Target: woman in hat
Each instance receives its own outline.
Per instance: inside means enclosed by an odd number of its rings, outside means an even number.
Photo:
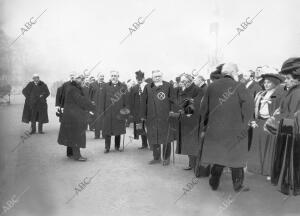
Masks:
[[[248,171],[266,176],[268,176],[267,179],[270,180],[272,157],[274,150],[274,144],[275,136],[264,131],[264,125],[267,120],[274,112],[279,106],[284,90],[280,83],[283,82],[284,78],[277,74],[270,73],[268,74],[263,74],[262,76],[265,90],[261,91],[256,95],[255,100],[255,107],[254,120],[250,122],[253,129],[253,136],[247,166]]]
[[[279,189],[282,193],[287,194],[300,195],[300,123],[300,58],[291,58],[284,62],[280,73],[286,76],[285,82],[288,90],[282,99],[279,110],[266,123],[266,128],[278,128],[277,137],[275,143],[274,161],[272,165],[271,182],[279,187]]]

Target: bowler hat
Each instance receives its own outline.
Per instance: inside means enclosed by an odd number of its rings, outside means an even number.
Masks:
[[[144,77],[144,73],[140,70],[136,72],[135,71],[136,77],[138,80],[142,80]]]

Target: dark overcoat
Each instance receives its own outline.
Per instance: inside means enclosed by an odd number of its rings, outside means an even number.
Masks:
[[[63,86],[61,86],[57,88],[56,96],[55,105],[57,107],[61,107],[62,101],[62,96]]]
[[[73,147],[86,148],[86,136],[85,132],[86,126],[86,111],[95,111],[95,108],[89,100],[85,97],[81,87],[74,82],[72,82],[66,86],[65,91],[64,111],[62,117],[58,138],[58,143],[66,146]]]
[[[236,168],[245,166],[248,148],[247,131],[249,121],[253,114],[254,110],[254,104],[253,99],[243,84],[235,81],[230,77],[225,76],[225,77],[215,81],[208,88],[202,101],[200,109],[200,113],[202,120],[201,122],[204,126],[205,136],[203,145],[203,149],[201,157],[201,161],[205,163],[216,164]]]
[[[195,109],[193,114],[189,118],[187,115],[183,115],[179,118],[177,134],[177,147],[176,152],[179,154],[188,155],[192,155],[197,156],[199,149],[199,120],[200,112],[199,108]],[[181,107],[185,99],[193,99],[196,107],[200,107],[201,95],[203,96],[202,90],[193,83],[193,84],[184,90],[179,89],[176,99],[176,103],[178,107]]]
[[[94,101],[96,106],[96,110],[99,111],[95,113],[94,123],[96,130],[102,130],[103,126],[103,115],[100,115],[100,112],[101,107],[103,107],[103,99],[102,101],[101,96],[103,89],[103,88],[105,84],[104,82],[102,83],[98,83],[98,82],[94,84],[91,94],[91,98],[93,102]]]
[[[128,108],[128,104],[126,102],[127,87],[126,85],[119,82],[115,85],[111,82],[104,84],[100,98],[100,100],[104,102],[100,104],[99,115],[103,116],[103,123],[102,134],[105,135],[119,135],[124,134],[126,133],[125,122],[125,117],[120,114],[120,110],[123,108]]]
[[[282,121],[284,119],[288,119],[293,120],[295,124],[293,134],[293,139],[290,135],[288,141],[286,133],[283,133],[283,128],[281,124],[279,126],[279,130],[277,134],[277,139],[275,143],[275,148],[274,159],[272,167],[271,178],[271,182],[274,184],[278,184],[279,190],[284,193],[289,194],[292,190],[294,195],[300,195],[300,178],[299,180],[300,172],[300,109],[300,83],[299,85],[294,86],[287,91],[281,102],[279,113],[274,116],[277,123]]]
[[[129,92],[129,102],[131,113],[131,114],[133,117],[133,121],[136,122],[140,122],[140,118],[141,110],[140,112],[141,107],[142,95],[143,89],[140,90],[142,91],[140,94],[139,88],[139,84],[132,86]]]
[[[253,98],[255,98],[256,94],[261,91],[262,91],[262,88],[260,84],[253,80],[253,82],[249,85],[247,89],[248,89]]]
[[[174,98],[173,87],[167,82],[163,81],[163,85],[157,87],[152,83],[146,85],[143,92],[142,96],[141,117],[147,120],[146,121],[147,137],[150,145],[159,144],[166,144],[174,140],[169,122],[169,113],[173,108]]]
[[[57,88],[55,103],[55,106],[58,107],[57,116],[59,115],[59,122],[61,122],[62,112],[62,98],[63,86],[61,86]]]
[[[61,105],[60,103],[61,108],[64,108],[65,97],[68,86],[71,86],[71,81],[66,81],[68,82],[63,83],[61,91],[60,101]]]
[[[22,122],[27,123],[34,121],[37,121],[43,123],[48,123],[49,121],[48,117],[47,104],[46,98],[50,95],[49,89],[45,83],[41,81],[40,80],[36,86],[33,81],[32,81],[27,84],[27,85],[22,91],[22,92],[25,97],[25,101],[22,118]]]

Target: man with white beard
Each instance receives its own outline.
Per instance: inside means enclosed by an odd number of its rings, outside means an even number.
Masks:
[[[141,120],[146,121],[147,136],[149,143],[151,149],[153,149],[153,160],[150,161],[149,164],[156,164],[161,162],[161,144],[163,144],[163,166],[169,165],[170,161],[171,147],[171,141],[174,139],[171,130],[169,122],[169,114],[172,109],[173,88],[170,83],[166,82],[162,80],[163,73],[158,70],[152,71],[152,76],[153,82],[145,86],[142,98],[141,116]]]

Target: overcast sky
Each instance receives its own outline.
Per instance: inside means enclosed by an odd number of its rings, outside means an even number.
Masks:
[[[66,79],[69,72],[73,70],[80,72],[91,68],[101,61],[92,73],[96,75],[100,71],[106,73],[106,81],[109,70],[119,70],[122,81],[134,77],[134,72],[140,69],[145,72],[147,77],[151,75],[151,70],[158,69],[164,72],[165,79],[169,80],[182,72],[190,72],[194,69],[198,69],[207,62],[209,55],[212,51],[215,39],[210,32],[210,24],[215,21],[219,21],[218,39],[218,49],[224,48],[220,56],[220,61],[229,61],[238,63],[241,70],[253,69],[260,65],[268,65],[279,68],[284,60],[292,56],[300,56],[299,0],[215,0],[153,0],[149,1],[141,0],[109,0],[105,1],[97,0],[2,0],[1,22],[3,31],[9,36],[12,41],[20,35],[22,26],[32,17],[36,18],[45,11],[29,31],[25,32],[10,48],[14,51],[15,64],[13,67],[14,73],[24,73],[23,68],[30,64],[34,70],[26,73],[40,73],[42,80],[50,81]],[[246,29],[242,32],[227,46],[226,45],[237,33],[237,29],[241,23],[254,17],[260,10],[261,12]],[[135,31],[121,44],[119,43],[130,33],[129,29],[140,18],[144,19],[152,10],[152,13],[140,27]],[[200,72],[204,74],[208,71],[204,69]]]

